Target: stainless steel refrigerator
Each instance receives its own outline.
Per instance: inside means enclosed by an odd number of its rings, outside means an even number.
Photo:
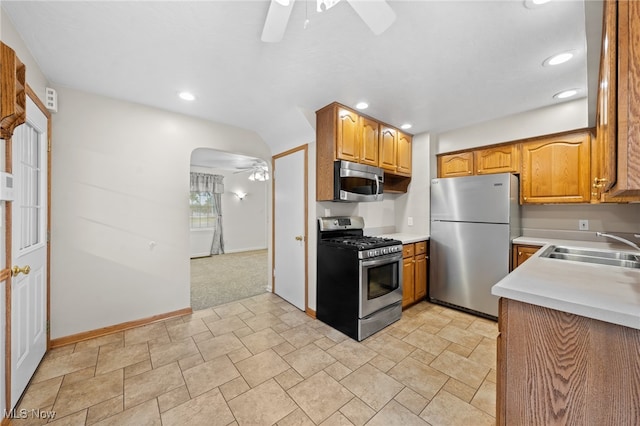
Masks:
[[[508,173],[475,176],[431,179],[431,190],[430,265],[429,297],[432,301],[491,317],[498,317],[498,297],[491,295],[491,287],[508,274],[511,255],[511,240],[521,234],[520,223],[518,185],[518,177]]]

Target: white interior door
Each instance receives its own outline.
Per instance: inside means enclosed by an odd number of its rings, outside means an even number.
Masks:
[[[306,227],[305,207],[306,199],[305,193],[306,175],[306,150],[298,150],[284,156],[276,158],[274,162],[274,273],[273,281],[275,293],[301,310],[305,310],[306,272]]]
[[[47,118],[31,100],[27,97],[27,122],[15,129],[12,141],[12,167],[14,190],[14,200],[12,204],[12,255],[13,275],[11,283],[11,407],[14,407],[46,351],[47,339],[47,297],[46,272],[47,192]]]

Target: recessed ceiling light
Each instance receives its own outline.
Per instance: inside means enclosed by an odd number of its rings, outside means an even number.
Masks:
[[[356,104],[356,108],[360,110],[368,108],[368,103],[364,102],[358,102],[360,103]]]
[[[561,64],[566,62],[573,58],[574,54],[570,51],[566,51],[568,52],[563,52],[555,55],[546,59],[543,63],[543,66],[547,66],[552,65],[550,66]]]
[[[184,91],[185,92],[180,92],[178,95],[181,99],[189,101],[191,101],[195,100],[195,96],[192,93]]]
[[[547,3],[552,0],[526,0],[524,1],[525,7],[532,9],[538,7]]]
[[[579,90],[575,89],[569,89],[571,90],[566,90],[558,93],[553,96],[555,98],[559,99],[563,99],[571,97],[577,94]]]
[[[401,125],[401,129],[406,130],[411,128],[412,126],[411,124],[407,123]]]

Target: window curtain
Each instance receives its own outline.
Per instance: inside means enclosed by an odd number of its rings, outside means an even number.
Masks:
[[[207,192],[212,194],[212,203],[213,213],[215,220],[214,232],[210,252],[212,255],[224,253],[223,231],[222,222],[222,212],[221,195],[224,191],[224,186],[223,182],[224,176],[220,175],[214,175],[202,173],[192,173],[190,174],[191,180],[190,186],[192,191]]]

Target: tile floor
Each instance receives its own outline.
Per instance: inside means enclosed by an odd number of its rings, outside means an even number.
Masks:
[[[46,355],[18,406],[27,417],[12,424],[112,425],[390,425],[495,425],[495,370],[497,323],[425,302],[405,310],[401,320],[360,343],[309,317],[277,296],[266,294],[157,323],[55,349]],[[54,419],[45,418],[54,411]]]

